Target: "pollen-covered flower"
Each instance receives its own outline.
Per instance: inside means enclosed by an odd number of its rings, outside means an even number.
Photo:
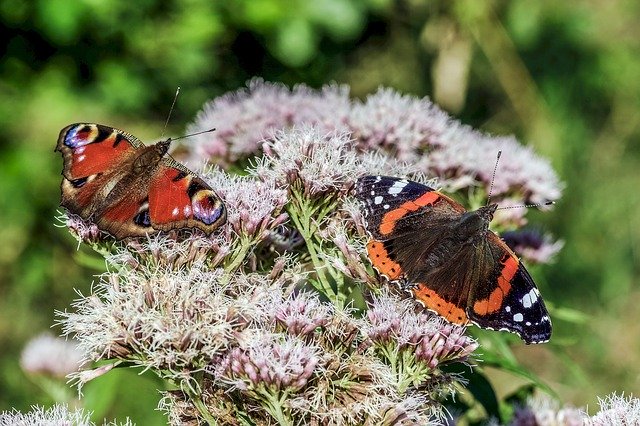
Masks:
[[[78,350],[76,342],[70,341],[56,337],[48,333],[44,333],[29,341],[22,352],[20,360],[20,366],[27,374],[41,374],[59,378],[63,378],[69,374],[78,371],[82,364],[82,353]]]
[[[254,79],[248,83],[248,89],[242,90],[219,97],[206,104],[193,123],[187,129],[187,133],[194,133],[216,127],[216,131],[195,137],[195,142],[189,144],[194,162],[205,158],[220,164],[234,161],[252,154],[257,154],[261,149],[261,142],[265,139],[270,139],[275,132],[302,124],[316,125],[326,133],[342,127],[350,108],[349,91],[347,86],[330,85],[316,91],[304,85],[299,85],[291,90],[282,84],[266,83],[260,79]]]

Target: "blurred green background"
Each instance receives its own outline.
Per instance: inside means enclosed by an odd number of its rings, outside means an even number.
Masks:
[[[77,121],[98,122],[120,128],[148,141],[159,137],[177,85],[183,88],[167,134],[179,135],[206,100],[241,87],[254,75],[291,85],[302,82],[317,88],[331,81],[350,84],[353,96],[364,97],[382,84],[412,95],[429,96],[464,123],[497,134],[513,134],[551,160],[567,187],[554,212],[542,215],[531,212],[531,220],[567,243],[554,264],[531,269],[554,316],[554,337],[549,345],[516,347],[519,359],[553,387],[565,402],[594,407],[596,398],[614,391],[640,392],[640,253],[640,143],[640,2],[629,0],[590,1],[516,0],[402,0],[242,0],[219,2],[208,0],[0,0],[0,25],[4,34],[0,47],[0,410],[53,402],[40,386],[25,377],[19,366],[19,354],[27,340],[55,323],[54,310],[68,310],[76,288],[86,293],[96,273],[65,229],[56,226],[62,158],[53,151],[60,128]],[[95,387],[114,390],[97,394],[88,386],[86,404],[99,417],[130,416],[141,425],[163,421],[154,409],[159,398],[153,378],[126,371],[105,376]],[[501,395],[519,385],[513,377],[497,371],[491,377]],[[585,315],[574,319],[563,308],[578,310]]]

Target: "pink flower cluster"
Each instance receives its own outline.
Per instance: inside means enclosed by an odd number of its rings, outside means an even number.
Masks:
[[[247,89],[215,99],[207,104],[187,130],[190,134],[217,126],[217,132],[200,135],[189,146],[192,161],[200,162],[204,159],[226,166],[236,160],[261,154],[264,142],[279,141],[278,132],[302,126],[314,126],[321,135],[340,133],[351,134],[350,148],[360,153],[382,152],[399,162],[410,164],[413,171],[439,178],[448,188],[457,189],[481,184],[488,189],[498,151],[502,151],[503,160],[499,165],[494,184],[494,195],[498,198],[516,194],[527,202],[539,203],[560,198],[561,185],[549,162],[539,157],[529,148],[521,146],[514,137],[496,137],[481,133],[455,120],[426,98],[420,99],[383,88],[363,101],[349,99],[348,87],[327,86],[320,90],[314,90],[302,85],[290,90],[283,85],[267,83],[257,79],[251,81]],[[381,173],[385,170],[378,170],[371,173]]]

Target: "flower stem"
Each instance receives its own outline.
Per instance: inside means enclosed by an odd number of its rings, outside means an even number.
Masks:
[[[253,245],[251,239],[241,234],[240,239],[240,246],[233,255],[231,260],[224,268],[225,273],[223,277],[226,276],[240,266],[246,257],[247,254]]]
[[[319,205],[314,205],[296,189],[292,188],[292,202],[287,205],[287,211],[294,224],[304,239],[310,257],[316,271],[319,286],[318,290],[322,292],[335,304],[339,307],[344,307],[346,300],[345,295],[341,293],[339,288],[335,291],[327,275],[326,269],[331,267],[326,263],[322,263],[314,239],[318,229],[318,225],[335,206],[333,201],[323,203]],[[341,284],[343,280],[336,280],[337,285]]]
[[[262,397],[263,395],[267,411],[272,415],[279,425],[284,426],[288,426],[293,425],[293,423],[289,416],[286,415],[283,409],[283,402],[288,398],[288,393],[284,392],[279,398],[273,393],[268,390],[270,389],[261,389],[257,391]]]
[[[218,425],[217,421],[210,412],[202,400],[199,395],[193,395],[189,392],[189,396],[193,403],[196,408],[202,417],[207,423],[209,425]]]

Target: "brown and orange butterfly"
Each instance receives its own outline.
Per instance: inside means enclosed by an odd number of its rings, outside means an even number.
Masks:
[[[119,240],[126,238],[185,228],[194,228],[209,234],[226,221],[226,212],[223,203],[210,186],[167,153],[171,142],[170,138],[148,146],[135,137],[123,131],[105,125],[86,123],[75,123],[61,130],[56,149],[62,153],[64,162],[61,187],[62,196],[61,205],[71,213],[96,224],[98,228]]]
[[[551,321],[543,300],[531,276],[515,254],[500,237],[488,228],[497,207],[496,203],[484,206],[474,211],[468,211],[459,203],[430,187],[406,179],[384,176],[364,176],[356,183],[356,196],[363,203],[367,229],[371,238],[367,245],[367,253],[373,267],[392,282],[400,283],[428,310],[436,313],[451,323],[462,325],[472,323],[482,328],[510,331],[517,334],[527,343],[541,343],[549,340],[552,332]]]

